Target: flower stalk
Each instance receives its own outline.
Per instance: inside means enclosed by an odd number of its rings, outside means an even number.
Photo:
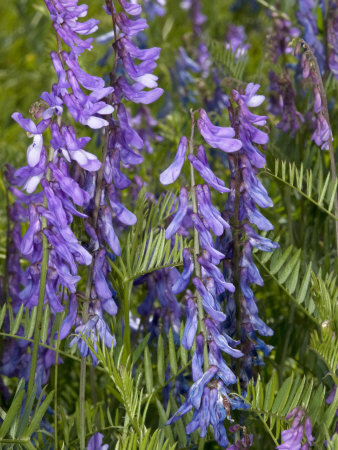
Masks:
[[[47,227],[47,219],[42,216],[41,220],[42,230],[41,228],[42,241],[42,251],[43,255],[41,265],[41,270],[39,292],[37,311],[35,330],[33,341],[32,355],[31,359],[30,372],[27,390],[27,398],[30,398],[34,386],[37,362],[40,337],[41,333],[42,323],[43,309],[45,297],[47,274],[48,269],[49,251],[47,238],[42,231]],[[53,161],[54,150],[51,146],[49,152],[49,162]],[[50,179],[51,172],[49,168],[47,168],[46,175],[46,180],[49,181]],[[47,205],[47,199],[44,195],[43,205],[46,209]]]

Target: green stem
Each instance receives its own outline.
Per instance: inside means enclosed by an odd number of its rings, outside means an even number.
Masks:
[[[34,334],[32,354],[29,379],[27,393],[27,398],[30,398],[33,388],[35,377],[38,354],[39,343],[41,331],[43,311],[48,265],[49,252],[48,247],[48,242],[46,237],[42,231],[47,227],[47,221],[45,217],[41,217],[42,232],[43,254],[41,265],[41,271],[39,292],[37,312],[35,332]],[[49,156],[48,160],[49,162],[53,160],[54,153],[54,149],[50,146],[49,152]],[[47,167],[45,180],[50,181],[50,169]],[[47,208],[47,200],[44,196],[43,206]]]
[[[196,292],[197,296],[198,315],[199,325],[199,331],[203,334],[204,338],[204,369],[207,370],[209,366],[208,362],[207,339],[207,334],[205,325],[204,320],[204,313],[201,296]],[[195,269],[196,276],[199,278],[201,277],[201,267],[198,261],[198,257],[200,252],[199,241],[199,236],[196,227],[194,227],[194,244],[193,253]],[[190,170],[191,192],[193,209],[193,213],[197,214],[198,211],[197,206],[196,187],[194,173],[194,168],[192,164],[190,164]],[[195,125],[194,112],[191,108],[190,112],[191,118],[191,133],[189,141],[189,153],[193,156],[194,150],[194,131]]]
[[[80,450],[85,450],[86,425],[85,396],[86,380],[86,358],[81,358],[80,377],[79,402],[79,423],[80,445]],[[101,196],[103,187],[104,169],[108,151],[108,139],[109,131],[108,133],[108,126],[105,130],[105,140],[102,155],[102,164],[98,173],[96,183],[96,189],[94,203],[94,209],[92,217],[92,225],[94,229],[96,228],[100,206]],[[82,317],[82,323],[86,324],[89,318],[89,307],[93,273],[93,266],[95,258],[93,254],[93,259],[88,271],[88,276],[86,285],[85,296],[86,300],[83,302]]]
[[[128,283],[124,290],[123,305],[122,304],[123,312],[124,325],[123,340],[124,349],[123,354],[122,363],[126,365],[128,357],[131,355],[130,328],[129,316],[130,304],[130,300],[133,282]]]
[[[267,424],[264,420],[262,416],[259,414],[258,416],[270,436],[274,443],[275,447],[278,447],[279,444],[272,432],[268,425]]]
[[[60,335],[60,331],[64,316],[64,312],[60,314],[60,319],[58,329],[58,333],[55,352],[56,352],[56,357],[54,377],[54,444],[55,450],[58,450],[58,361],[59,355]]]
[[[241,294],[240,285],[240,273],[239,269],[240,253],[240,240],[239,231],[240,223],[239,219],[240,195],[240,176],[239,169],[238,156],[236,153],[233,157],[235,168],[235,195],[234,214],[232,218],[233,247],[233,256],[234,278],[235,291],[234,296],[236,307],[236,318],[237,338],[240,339],[241,337],[241,307],[240,292]]]

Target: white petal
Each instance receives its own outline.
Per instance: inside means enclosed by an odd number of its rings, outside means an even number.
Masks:
[[[250,107],[255,107],[261,105],[265,99],[265,96],[261,95],[255,95],[245,104]]]
[[[106,120],[93,116],[91,116],[87,121],[86,123],[90,128],[95,129],[99,129],[103,127],[108,126],[109,124]]]
[[[26,189],[27,193],[29,193],[30,194],[34,192],[43,176],[43,174],[39,174],[41,175],[36,175],[29,178],[24,185],[24,189]]]
[[[72,162],[71,161],[69,154],[69,153],[66,149],[62,148],[61,147],[62,153],[63,155],[68,162]]]
[[[106,105],[106,106],[98,111],[99,114],[110,114],[114,111],[114,107],[110,105]]]
[[[158,77],[152,74],[146,74],[139,77],[134,78],[134,80],[142,84],[146,87],[150,88],[154,88],[157,87],[157,82],[155,81],[159,78]]]
[[[34,136],[33,143],[28,147],[27,152],[27,161],[29,166],[32,167],[36,166],[39,163],[40,159],[41,152],[43,144],[43,139],[41,134],[39,134]]]

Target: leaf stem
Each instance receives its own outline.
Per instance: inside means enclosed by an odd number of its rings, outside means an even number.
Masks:
[[[124,325],[123,340],[123,359],[122,357],[123,364],[126,364],[129,357],[130,357],[131,353],[130,330],[129,314],[130,306],[130,300],[133,282],[128,282],[127,286],[125,286],[122,306],[123,310]]]

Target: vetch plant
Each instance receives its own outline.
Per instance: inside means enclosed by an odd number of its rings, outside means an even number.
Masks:
[[[74,0],[46,0],[41,6],[25,2],[0,10],[3,16],[2,93],[3,170],[0,175],[0,379],[0,448],[51,449],[238,449],[335,448],[337,441],[338,380],[337,251],[338,209],[335,155],[337,145],[336,6],[334,1],[265,2],[229,2],[108,0],[87,5]]]

